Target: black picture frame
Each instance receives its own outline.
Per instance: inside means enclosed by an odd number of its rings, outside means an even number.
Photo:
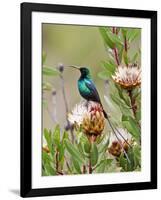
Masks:
[[[104,8],[92,7],[57,5],[46,4],[28,3],[22,3],[21,6],[21,142],[21,186],[20,193],[22,197],[28,197],[54,195],[58,195],[88,193],[108,192],[119,191],[139,190],[148,189],[157,189],[157,11],[133,10],[126,9]],[[31,138],[32,134],[31,130],[32,124],[32,101],[31,103],[32,95],[32,82],[31,77],[32,70],[31,66],[32,58],[32,47],[31,49],[32,33],[31,27],[32,13],[33,11],[40,12],[49,12],[64,13],[85,14],[89,15],[112,16],[132,17],[141,18],[146,18],[150,19],[151,23],[151,164],[151,182],[128,183],[116,184],[101,185],[69,187],[49,188],[44,188],[32,189],[32,173],[31,162],[32,164],[31,155],[32,149],[31,142]]]

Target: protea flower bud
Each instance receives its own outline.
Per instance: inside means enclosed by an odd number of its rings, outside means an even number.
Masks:
[[[84,115],[82,126],[84,131],[88,136],[88,134],[90,135],[94,134],[95,135],[100,135],[102,132],[104,128],[105,124],[104,120],[105,120],[102,107],[101,106],[99,103],[90,102],[88,109],[88,111],[85,116]]]
[[[111,145],[108,149],[108,152],[114,156],[116,157],[120,156],[121,152],[121,146],[118,141],[113,141]]]
[[[121,156],[120,155],[123,151],[122,147],[123,147],[126,152],[127,152],[129,148],[128,144],[124,141],[123,143],[121,140],[122,145],[121,147],[121,143],[120,145],[119,141],[113,141],[111,145],[108,149],[108,152],[114,156],[117,157]]]
[[[128,90],[135,88],[136,86],[140,86],[141,82],[141,70],[137,64],[129,64],[127,68],[127,66],[119,65],[115,72],[115,73],[112,77],[115,82],[125,89],[129,89]]]
[[[58,66],[58,70],[62,73],[64,70],[64,65],[61,63],[59,63]]]
[[[110,142],[108,150],[109,153],[116,157],[119,157],[121,153],[125,151],[126,152],[128,151],[129,147],[128,143],[129,145],[131,142],[131,135],[128,133],[123,129],[119,129],[119,131],[121,135],[116,136],[119,138],[116,138],[113,134],[110,138]]]
[[[68,115],[68,118],[71,123],[73,124],[77,123],[76,124],[82,127],[83,131],[83,133],[87,135],[87,136],[91,141],[95,141],[98,135],[100,135],[104,129],[105,125],[105,120],[102,107],[100,104],[92,101],[87,101],[89,102],[84,102],[77,105],[76,106],[73,110],[71,114]]]

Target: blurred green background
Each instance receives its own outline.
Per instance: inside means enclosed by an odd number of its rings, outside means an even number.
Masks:
[[[87,26],[67,25],[43,24],[42,29],[43,32],[42,37],[42,50],[46,53],[47,57],[45,63],[45,65],[53,67],[57,67],[59,63],[63,63],[65,65],[69,65],[88,66],[91,71],[92,77],[95,83],[101,98],[103,105],[105,104],[104,99],[104,94],[108,95],[108,91],[105,88],[104,81],[97,77],[98,72],[102,71],[101,61],[108,60],[108,53],[104,45],[103,40],[100,34],[98,27]],[[49,128],[53,128],[55,122],[52,121],[52,114],[56,115],[57,120],[63,129],[65,122],[65,107],[61,87],[61,82],[58,76],[53,77],[49,77],[43,76],[43,80],[48,82],[52,84],[54,90],[56,90],[56,96],[52,96],[52,92],[44,92],[43,97],[47,100],[48,104],[48,109],[43,108],[43,127]],[[78,92],[77,85],[77,81],[80,75],[79,72],[73,69],[68,68],[64,70],[65,88],[69,110],[71,111],[75,104],[80,102],[81,98]],[[130,48],[129,54],[134,54],[136,49],[140,48],[140,36],[133,44],[132,48]]]

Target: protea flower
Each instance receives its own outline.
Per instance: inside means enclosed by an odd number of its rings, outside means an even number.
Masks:
[[[112,77],[115,82],[125,89],[129,89],[128,90],[133,88],[137,86],[140,86],[141,82],[141,70],[137,64],[130,64],[127,66],[119,65],[115,72],[115,73]]]
[[[110,140],[108,151],[111,154],[116,157],[119,157],[121,153],[125,151],[127,152],[129,148],[129,144],[131,143],[131,139],[132,139],[130,134],[123,129],[118,129],[120,133],[120,136],[118,133],[117,137],[117,139],[115,135],[111,135]]]
[[[95,141],[98,135],[100,135],[104,129],[105,125],[105,120],[102,107],[100,104],[92,101],[84,101],[76,105],[72,112],[68,115],[68,120],[73,124],[75,124],[82,127],[83,133],[85,133],[90,140]]]

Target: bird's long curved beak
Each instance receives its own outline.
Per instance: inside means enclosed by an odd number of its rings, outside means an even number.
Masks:
[[[68,65],[70,66],[66,66],[69,67],[73,68],[79,70],[81,69],[77,66],[73,65]]]

